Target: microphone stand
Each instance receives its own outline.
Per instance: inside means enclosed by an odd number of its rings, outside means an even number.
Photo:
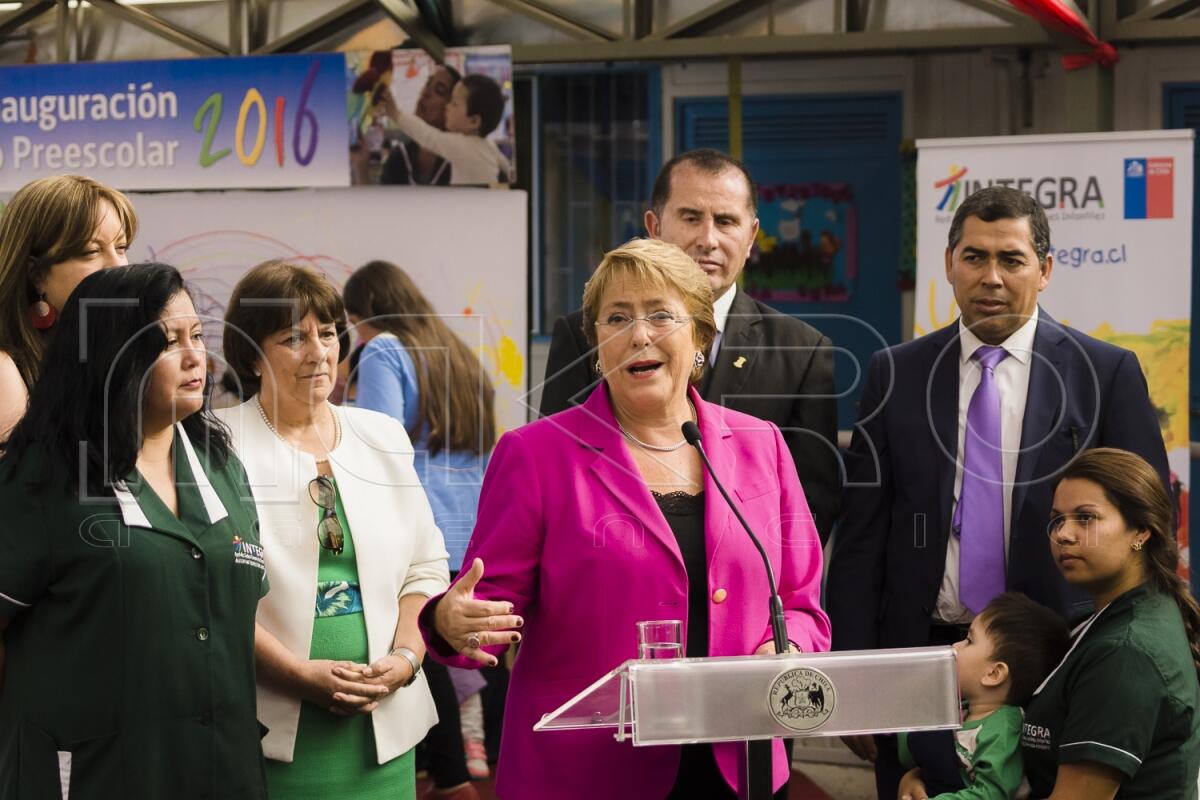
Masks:
[[[697,450],[707,473],[746,532],[764,564],[769,586],[769,611],[775,654],[786,654],[789,649],[784,611],[768,557],[761,543],[715,473],[701,442],[701,434],[695,422],[689,420],[682,425],[682,432],[686,441]],[[761,740],[748,740],[745,744],[739,795],[742,800],[768,800],[773,796],[772,789],[771,739]]]

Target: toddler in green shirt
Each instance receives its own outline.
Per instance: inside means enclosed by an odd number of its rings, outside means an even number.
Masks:
[[[910,768],[900,782],[900,800],[1011,800],[1022,784],[1024,774],[1019,742],[1024,713],[1021,708],[1066,652],[1070,640],[1066,623],[1055,613],[1019,593],[1006,593],[997,597],[973,619],[966,638],[954,644],[961,696],[966,712],[961,728],[956,731],[937,731],[900,734],[898,741],[901,763]]]

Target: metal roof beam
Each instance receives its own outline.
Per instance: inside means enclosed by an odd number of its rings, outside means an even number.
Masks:
[[[230,50],[220,44],[199,34],[185,30],[142,9],[123,5],[115,0],[89,0],[90,4],[99,11],[115,16],[198,55],[209,56],[228,55]]]
[[[245,0],[227,0],[227,4],[229,35],[229,51],[231,55],[239,56],[246,54],[246,49],[244,37],[245,31],[245,21],[246,17]]]
[[[654,8],[653,0],[633,0],[633,39],[639,39],[647,37],[653,32]]]
[[[561,31],[581,41],[589,42],[593,41],[610,42],[615,41],[617,37],[610,32],[602,28],[568,13],[545,5],[537,0],[489,0],[494,4],[535,20],[543,24]]]
[[[444,45],[451,46],[456,42],[456,34],[451,24],[451,15],[448,10],[448,6],[435,0],[408,0],[415,5],[421,19],[429,29]]]
[[[55,0],[40,0],[39,2],[27,3],[7,16],[0,20],[0,41],[7,39],[18,30],[55,7]]]
[[[247,0],[248,4],[247,12],[246,45],[247,52],[253,53],[259,51],[269,40],[269,9],[266,0]]]
[[[427,27],[418,11],[400,0],[375,0],[386,15],[396,23],[414,43],[431,56],[436,62],[441,63],[444,59],[445,44]]]
[[[289,33],[253,49],[251,54],[270,54],[290,52],[300,52],[317,45],[339,33],[348,27],[376,13],[379,8],[375,0],[349,0],[349,1]]]
[[[1113,43],[1148,41],[1162,42],[1172,40],[1182,41],[1200,39],[1200,19],[1172,19],[1168,20],[1134,21],[1118,21],[1104,38]]]
[[[955,0],[960,4],[989,14],[1011,25],[1018,27],[1034,28],[1039,27],[1035,20],[1001,0]]]
[[[1135,22],[1172,19],[1200,8],[1200,0],[1165,0],[1161,2],[1153,3],[1138,11],[1123,18],[1120,22]]]
[[[846,0],[845,7],[846,20],[845,24],[847,32],[858,32],[867,30],[870,16],[870,0]]]
[[[686,36],[689,32],[709,28],[728,20],[741,16],[753,9],[764,4],[765,0],[719,0],[682,19],[643,38],[647,40],[662,40]]]
[[[910,31],[879,31],[809,34],[786,36],[715,36],[605,42],[575,42],[560,44],[512,45],[514,63],[553,63],[587,61],[709,59],[733,56],[859,55],[869,53],[887,53],[978,49],[982,47],[1014,47],[1047,48],[1054,46],[1054,41],[1039,25],[1029,30],[1010,28],[965,28]]]
[[[72,50],[72,46],[75,42],[74,25],[75,21],[74,12],[67,0],[59,0],[56,12],[56,60],[61,63],[75,61],[76,57]]]

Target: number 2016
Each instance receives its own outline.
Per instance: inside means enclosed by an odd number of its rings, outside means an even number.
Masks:
[[[246,166],[254,166],[262,155],[268,129],[268,117],[266,103],[258,88],[251,87],[246,91],[238,114],[234,138],[237,158]],[[314,158],[319,138],[319,125],[316,115],[306,106],[320,67],[320,62],[312,62],[303,84],[293,122],[292,151],[296,162],[301,166],[307,166]],[[230,149],[226,148],[214,153],[212,147],[223,110],[223,95],[218,91],[209,96],[197,111],[193,119],[193,128],[196,132],[205,131],[199,162],[205,169],[230,154]],[[285,97],[277,96],[274,101],[274,144],[277,164],[282,167],[284,163],[284,123]],[[250,152],[246,152],[246,128],[252,110],[257,112],[256,131]],[[310,133],[306,147],[301,143],[306,129]]]

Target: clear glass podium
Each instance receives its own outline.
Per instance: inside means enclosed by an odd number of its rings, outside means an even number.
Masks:
[[[961,727],[960,701],[954,652],[950,646],[901,649],[762,656],[626,661],[543,718],[533,728],[538,731],[612,728],[617,741],[631,741],[633,746],[738,741],[747,742],[742,797],[769,797],[769,749],[752,744],[778,738],[847,735]],[[764,769],[768,779],[765,795],[760,793]]]

